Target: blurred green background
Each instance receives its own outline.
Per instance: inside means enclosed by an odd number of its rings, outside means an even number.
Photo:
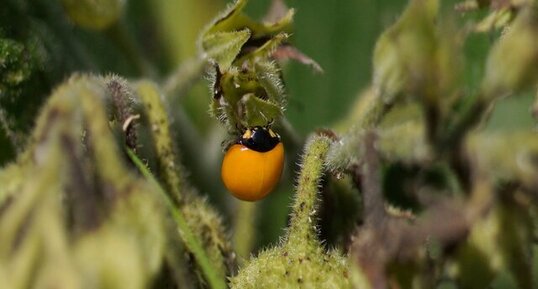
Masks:
[[[22,50],[0,55],[0,75],[8,73],[14,60],[19,59],[28,65],[21,82],[0,86],[0,104],[14,131],[26,133],[32,128],[34,118],[52,89],[75,71],[86,71],[100,74],[115,73],[130,79],[149,77],[161,82],[185,61],[196,54],[197,33],[227,4],[225,0],[126,0],[125,12],[119,26],[105,31],[88,30],[74,25],[67,17],[59,0],[3,0],[0,6],[0,37],[3,45],[16,43]],[[403,0],[288,0],[285,4],[296,9],[295,24],[292,41],[299,49],[319,63],[324,70],[323,74],[314,73],[309,67],[291,61],[284,66],[284,78],[288,93],[286,116],[299,135],[303,137],[320,127],[329,127],[345,116],[348,109],[362,89],[368,87],[371,77],[371,55],[378,35],[395,20],[407,2]],[[213,129],[219,124],[207,114],[210,97],[207,80],[202,79],[185,95],[172,97],[170,111],[175,116],[192,125],[195,133],[188,136],[195,139],[185,140],[185,132],[178,132],[178,142],[184,153],[185,166],[191,169],[193,182],[224,212],[234,212],[238,202],[229,197],[220,183],[219,175],[221,131]],[[295,168],[287,167],[283,183],[276,192],[258,204],[258,247],[275,241],[285,227]],[[466,68],[464,78],[466,93],[471,94],[476,90],[482,75],[483,63],[489,46],[493,40],[490,34],[471,35],[464,47],[466,58]],[[492,117],[490,129],[510,129],[516,126],[534,126],[528,110],[532,97],[528,95],[501,102]],[[8,141],[4,130],[0,128],[0,166],[14,159],[17,148]],[[247,7],[248,15],[261,19],[271,4],[271,0],[251,0]],[[483,13],[474,12],[464,16],[449,13],[462,28],[467,21],[480,18]],[[451,11],[455,1],[444,1],[444,11]],[[296,162],[296,155],[287,154],[291,164]],[[205,165],[196,165],[199,159],[210,159]],[[185,145],[192,141],[202,145],[194,148]],[[148,74],[140,57],[151,66]]]

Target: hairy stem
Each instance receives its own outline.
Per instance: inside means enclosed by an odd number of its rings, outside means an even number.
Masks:
[[[170,129],[170,124],[168,120],[168,115],[163,103],[162,96],[158,88],[153,82],[147,81],[140,81],[137,85],[136,89],[144,105],[146,117],[147,116],[158,160],[159,168],[165,184],[166,190],[175,202],[180,203],[184,201],[184,189],[186,186],[185,176],[187,174],[183,172],[183,168],[178,163],[177,158],[172,141]]]
[[[71,80],[75,82],[73,90],[80,99],[82,106],[83,115],[88,128],[89,138],[98,170],[105,181],[114,186],[119,190],[123,190],[130,180],[128,172],[122,165],[124,162],[118,149],[113,135],[109,127],[107,115],[104,108],[105,89],[100,79],[93,77],[83,76],[79,78],[76,77]]]
[[[332,171],[350,170],[354,165],[358,163],[363,153],[358,149],[362,147],[362,143],[365,133],[370,130],[376,128],[393,106],[394,104],[386,103],[377,92],[370,90],[362,96],[353,114],[349,116],[350,120],[345,123],[351,126],[346,134],[339,141],[334,143],[331,147],[328,155],[327,162]]]
[[[328,151],[331,140],[325,136],[314,136],[308,142],[305,153],[296,191],[296,196],[293,204],[287,242],[293,244],[300,244],[306,241],[316,240],[315,236],[316,232],[315,217],[317,208],[318,200],[319,185],[324,172],[324,164],[326,155]]]
[[[175,94],[181,95],[188,91],[191,86],[201,77],[207,64],[207,61],[198,57],[185,60],[170,76],[169,75],[162,85],[164,94],[168,96],[177,95]]]

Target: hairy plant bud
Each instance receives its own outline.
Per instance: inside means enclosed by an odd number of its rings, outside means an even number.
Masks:
[[[537,6],[533,5],[522,10],[508,30],[495,45],[492,49],[488,57],[486,68],[485,77],[482,84],[482,90],[486,97],[490,97],[501,96],[505,94],[522,90],[529,87],[536,82],[538,71],[538,11]]]
[[[421,93],[423,87],[427,86],[433,75],[432,65],[435,61],[435,54],[437,43],[435,24],[438,2],[437,0],[414,0],[409,3],[405,11],[395,24],[389,28],[381,35],[376,44],[373,57],[373,85],[385,103],[391,103],[402,94]]]

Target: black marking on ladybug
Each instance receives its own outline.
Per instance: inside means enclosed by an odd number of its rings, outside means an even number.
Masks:
[[[238,142],[248,148],[258,152],[267,152],[272,150],[280,141],[280,137],[269,128],[258,126],[253,128],[247,129],[243,135]]]

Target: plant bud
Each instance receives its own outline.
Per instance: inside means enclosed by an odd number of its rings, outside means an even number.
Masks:
[[[482,90],[486,98],[495,97],[522,90],[535,83],[538,70],[538,12],[536,6],[532,6],[521,11],[508,31],[495,45],[492,49],[487,59],[485,76],[482,85]]]
[[[385,103],[391,103],[400,95],[412,92],[420,92],[421,88],[427,85],[434,74],[432,70],[435,62],[435,51],[437,44],[435,25],[435,18],[437,14],[438,0],[412,0],[398,21],[381,35],[376,44],[373,59],[373,79],[374,87]]]

